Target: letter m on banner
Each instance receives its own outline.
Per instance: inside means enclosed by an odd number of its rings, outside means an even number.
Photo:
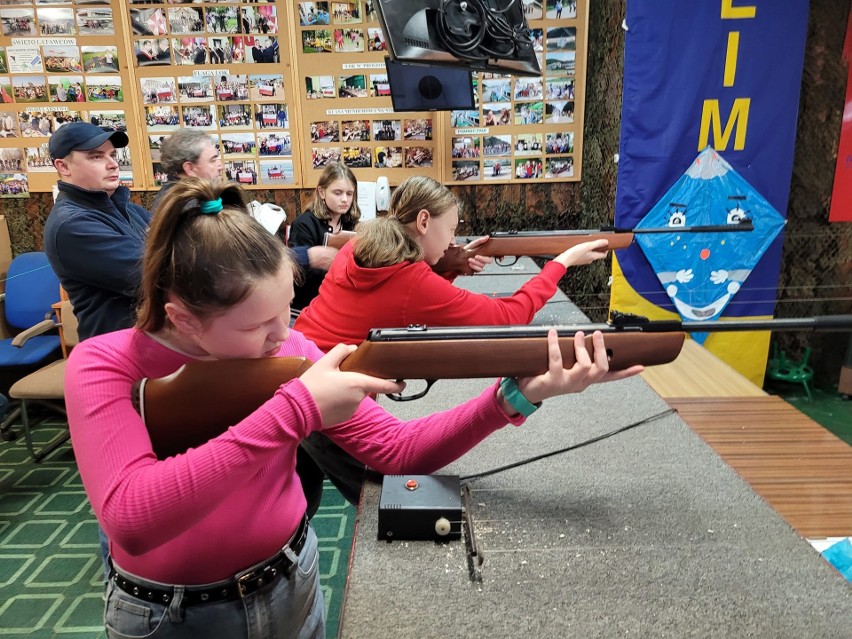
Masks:
[[[662,198],[706,147],[711,147],[776,210],[786,216],[793,159],[800,85],[808,18],[808,0],[695,0],[627,0],[623,102],[615,223],[620,228],[634,228]],[[676,310],[638,243],[617,252],[613,265],[612,308],[660,319],[677,317]],[[723,314],[730,317],[770,317],[774,315],[783,239],[782,233],[766,250]],[[762,385],[770,334],[712,333],[703,345],[756,383]],[[720,201],[711,205],[731,209],[730,202]],[[688,219],[690,203],[678,200],[672,204],[685,205]]]

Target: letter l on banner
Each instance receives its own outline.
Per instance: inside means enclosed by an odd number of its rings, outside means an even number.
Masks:
[[[693,0],[627,0],[622,118],[615,219],[616,227],[633,228],[672,186],[706,146],[711,146],[760,194],[780,213],[786,217],[795,141],[798,106],[808,19],[808,0]],[[619,251],[613,262],[612,308],[641,314],[656,319],[677,317],[675,310],[639,245]],[[773,317],[783,241],[783,233],[765,252],[723,315],[739,317]],[[758,385],[763,383],[770,333],[712,333],[703,345]]]

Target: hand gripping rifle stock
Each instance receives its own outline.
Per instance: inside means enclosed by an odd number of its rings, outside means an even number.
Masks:
[[[274,395],[281,384],[303,374],[312,364],[305,358],[293,357],[190,362],[165,378],[142,380],[134,386],[134,401],[148,429],[154,451],[160,459],[184,452],[217,436],[249,415]],[[427,388],[419,394],[390,398],[404,401],[424,397],[435,380],[533,376],[547,371],[547,334],[549,326],[465,327],[440,328],[413,325],[407,328],[371,330],[367,339],[341,363],[339,370],[362,373],[386,379],[426,380]],[[611,370],[622,370],[637,364],[652,366],[671,362],[679,355],[687,332],[756,331],[791,330],[852,331],[852,315],[794,319],[688,322],[670,320],[656,321],[615,312],[608,324],[582,324],[556,327],[564,366],[568,369],[575,361],[573,339],[577,331],[584,331],[586,349],[593,358],[591,335],[594,330],[602,331]]]

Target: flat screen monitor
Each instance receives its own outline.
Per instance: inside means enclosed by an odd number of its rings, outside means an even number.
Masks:
[[[466,68],[470,70],[529,76],[541,76],[541,71],[524,11],[527,3],[519,0],[394,0],[374,0],[391,59],[398,61]]]
[[[424,111],[469,110],[476,108],[470,71],[463,69],[402,63],[385,58],[392,102],[394,111]]]

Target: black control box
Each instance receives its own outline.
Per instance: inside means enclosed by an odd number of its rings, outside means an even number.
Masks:
[[[446,541],[460,538],[462,515],[460,477],[453,475],[386,475],[383,479],[378,521],[378,540],[427,540]]]

